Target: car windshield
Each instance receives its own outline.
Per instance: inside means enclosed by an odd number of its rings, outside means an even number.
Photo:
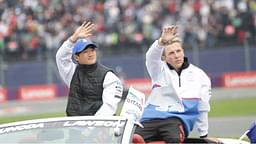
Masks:
[[[0,127],[0,143],[121,143],[125,125],[127,124],[127,120],[105,119],[92,119],[70,120],[61,120],[56,121],[40,121],[33,123],[34,122],[27,123],[23,123],[4,127]]]

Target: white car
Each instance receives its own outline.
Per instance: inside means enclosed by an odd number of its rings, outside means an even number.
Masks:
[[[69,117],[51,118],[45,119],[31,120],[0,125],[0,143],[10,143],[14,144],[25,143],[129,143],[134,125],[130,120],[119,116],[115,116],[102,118],[103,117],[85,116],[78,117]]]
[[[5,124],[0,125],[0,143],[6,144],[10,143],[14,144],[27,143],[56,143],[60,144],[73,143],[109,143],[113,144],[116,143],[120,144],[137,143],[144,143],[143,139],[134,138],[133,134],[135,126],[134,121],[120,116],[103,117],[87,116],[81,116],[79,117],[66,117],[52,118],[33,120],[24,121]],[[212,139],[188,138],[184,143],[213,143],[246,144],[250,142],[233,139],[218,138]],[[156,142],[157,143],[165,143],[162,141]]]

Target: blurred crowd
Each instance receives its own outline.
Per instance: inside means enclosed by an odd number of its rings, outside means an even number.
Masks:
[[[31,58],[36,58],[40,60],[47,56],[54,55],[56,50],[61,44],[73,31],[73,30],[85,20],[90,20],[94,22],[96,27],[93,39],[98,43],[103,53],[115,54],[119,52],[124,54],[129,51],[138,52],[143,51],[143,48],[147,48],[151,42],[160,36],[161,28],[165,25],[174,24],[178,26],[178,31],[186,49],[197,47],[202,48],[217,48],[225,46],[232,46],[243,45],[244,42],[255,43],[256,15],[256,0],[0,0],[0,54],[15,59],[20,58],[23,60],[27,60]]]

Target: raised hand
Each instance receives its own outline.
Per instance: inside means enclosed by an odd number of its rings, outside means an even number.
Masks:
[[[174,39],[177,39],[176,31],[177,27],[173,25],[171,26],[167,26],[163,28],[161,36],[159,39],[159,44],[164,46],[167,45],[171,44]]]
[[[82,25],[76,29],[72,36],[70,37],[70,41],[74,43],[79,39],[84,38],[90,37],[92,35],[92,31],[94,27],[94,24],[89,21],[84,21]]]

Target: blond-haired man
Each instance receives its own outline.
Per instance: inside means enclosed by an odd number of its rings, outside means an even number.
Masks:
[[[195,124],[197,126],[200,137],[207,137],[208,133],[208,113],[210,109],[209,101],[211,96],[211,81],[205,72],[198,67],[190,63],[185,56],[181,41],[178,38],[176,34],[176,26],[165,26],[162,31],[161,37],[152,44],[146,54],[146,66],[152,82],[152,91],[147,101],[141,121],[144,126],[144,128],[137,127],[135,133],[141,135],[146,142],[162,140],[169,143],[182,143],[192,130]]]

